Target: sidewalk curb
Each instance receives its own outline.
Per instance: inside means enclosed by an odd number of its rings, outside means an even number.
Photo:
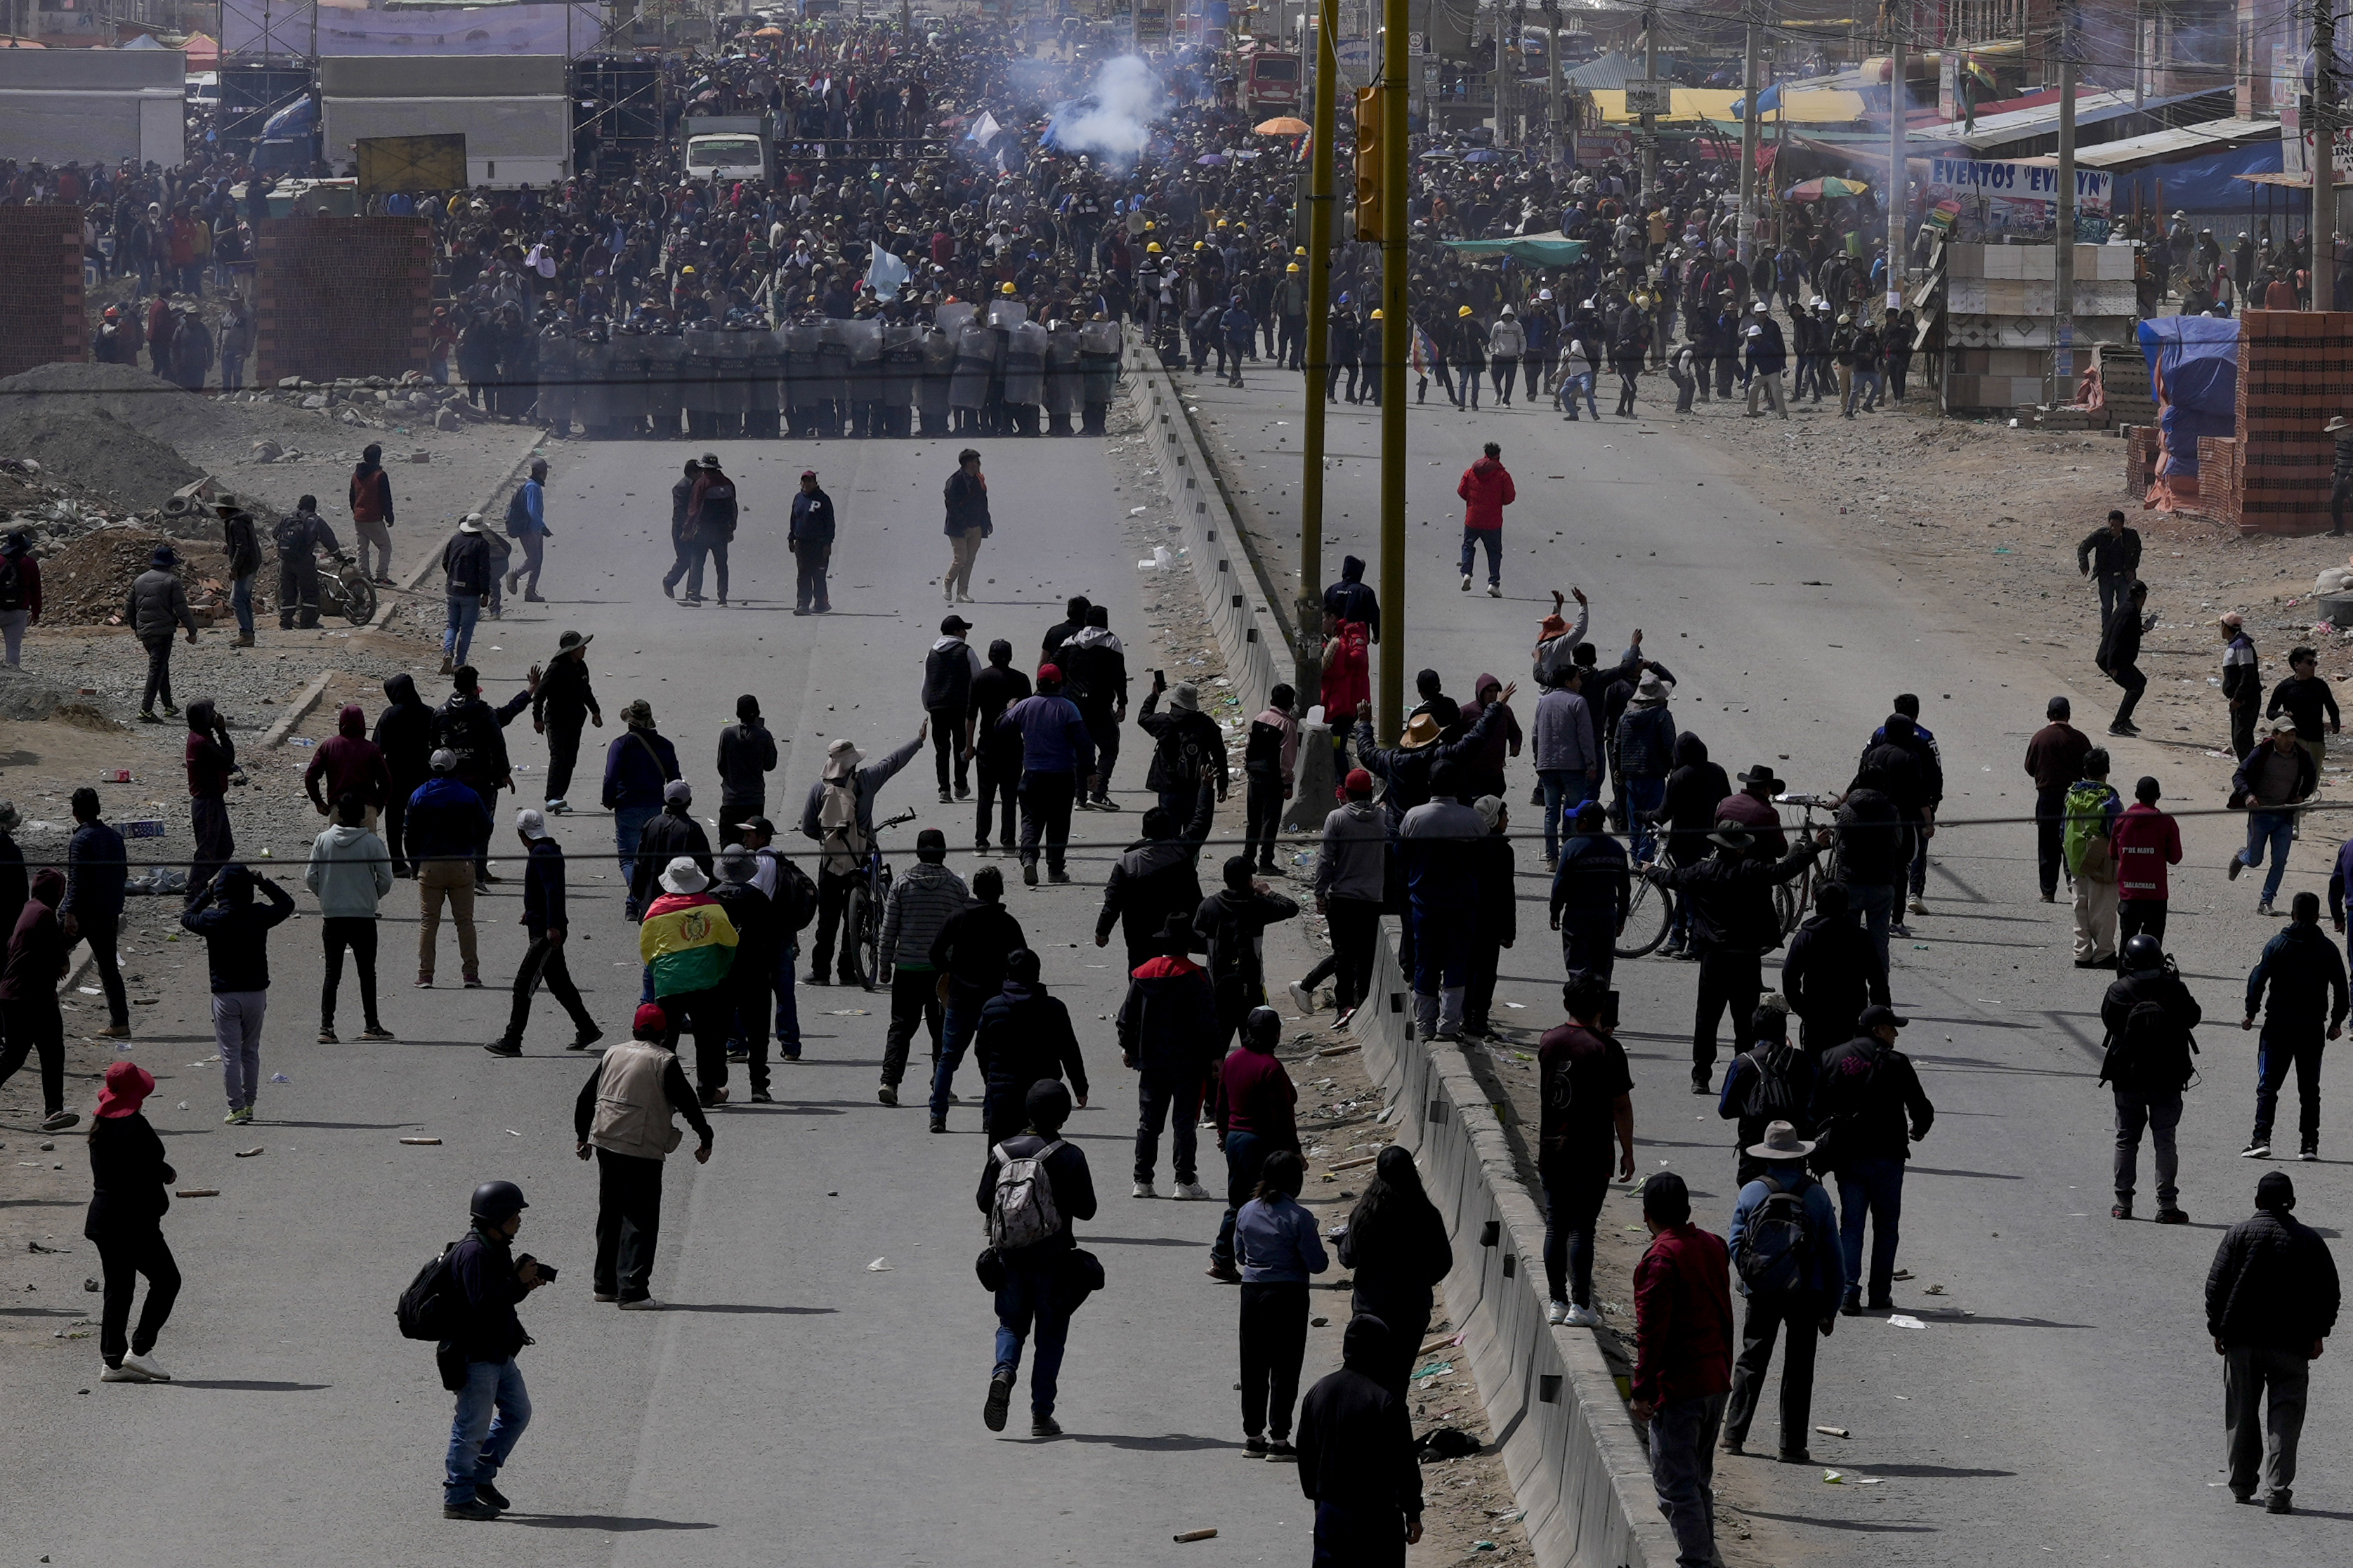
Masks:
[[[416,593],[417,586],[439,563],[441,552],[455,524],[435,535],[430,548],[404,574],[394,590],[379,595],[377,610],[362,629],[382,629],[392,613]],[[537,433],[475,510],[488,519],[496,499],[510,489],[549,439],[546,431]]]
[[[276,722],[263,734],[259,749],[274,749],[282,745],[294,726],[301,721],[314,709],[334,672],[331,670],[323,670],[305,684]]]
[[[1394,918],[1384,917],[1369,997],[1350,1027],[1372,1075],[1400,1111],[1394,1123],[1396,1141],[1414,1152],[1427,1188],[1457,1241],[1444,1294],[1494,1432],[1536,1562],[1545,1568],[1664,1568],[1676,1559],[1676,1542],[1658,1510],[1645,1448],[1595,1332],[1547,1325],[1542,1258],[1543,1212],[1519,1173],[1500,1117],[1459,1046],[1410,1039],[1408,986],[1394,956]],[[1480,1244],[1489,1224],[1499,1226],[1493,1245]]]

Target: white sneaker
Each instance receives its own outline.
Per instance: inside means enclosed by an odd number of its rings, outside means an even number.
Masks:
[[[1187,1201],[1209,1201],[1213,1194],[1197,1181],[1178,1184],[1175,1189],[1175,1196],[1178,1199]]]
[[[1567,1323],[1571,1308],[1567,1302],[1558,1300],[1552,1300],[1547,1304],[1547,1323],[1554,1326],[1560,1326]]]
[[[143,1370],[132,1364],[131,1358],[126,1356],[124,1363],[118,1366],[102,1366],[101,1381],[109,1383],[146,1383],[152,1380]]]
[[[661,1301],[649,1295],[638,1299],[620,1300],[617,1305],[619,1310],[657,1311],[663,1310]]]
[[[1469,592],[1472,585],[1472,580],[1471,574],[1465,574],[1461,576],[1461,591]]]
[[[1562,1321],[1566,1326],[1581,1327],[1599,1327],[1604,1322],[1601,1316],[1595,1309],[1572,1303]]]
[[[150,1382],[167,1383],[171,1381],[171,1376],[160,1364],[151,1352],[146,1353],[132,1352],[126,1355],[124,1363],[126,1367],[135,1366]]]
[[[1287,986],[1288,993],[1302,1015],[1312,1015],[1316,1011],[1315,997],[1303,983],[1293,982]]]
[[[1500,584],[1490,584],[1487,592],[1490,598],[1502,598]]]
[[[1909,899],[1908,909],[1910,913],[1926,915],[1929,912],[1924,898],[1916,895]]]
[[[1132,1187],[1131,1197],[1136,1199],[1155,1199],[1158,1195],[1153,1184],[1149,1182],[1137,1182]]]

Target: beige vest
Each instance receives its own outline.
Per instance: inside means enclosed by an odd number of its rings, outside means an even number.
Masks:
[[[596,1108],[589,1137],[591,1145],[632,1157],[659,1160],[681,1145],[683,1130],[677,1126],[661,1080],[673,1058],[672,1053],[653,1043],[630,1038],[609,1048],[602,1058]]]

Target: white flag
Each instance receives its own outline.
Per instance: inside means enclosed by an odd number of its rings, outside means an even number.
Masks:
[[[967,138],[984,146],[1000,134],[1003,128],[994,119],[990,112],[985,110],[967,131]]]
[[[886,300],[895,300],[900,290],[909,281],[910,270],[902,259],[877,245],[873,249],[865,280],[879,299]]]

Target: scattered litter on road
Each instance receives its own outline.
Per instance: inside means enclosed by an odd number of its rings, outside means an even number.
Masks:
[[[290,1084],[290,1078],[281,1072],[273,1074],[270,1082],[278,1084]]]
[[[27,1241],[27,1251],[36,1254],[60,1254],[63,1249],[47,1247],[37,1241]]]
[[[884,1258],[878,1257],[867,1266],[867,1272],[879,1272],[894,1271],[894,1266],[889,1265]]]
[[[241,1159],[256,1157],[264,1153],[265,1150],[264,1146],[257,1146],[248,1150],[236,1151],[236,1157]]]
[[[1886,1321],[1889,1325],[1899,1328],[1920,1329],[1926,1326],[1923,1321],[1917,1318],[1904,1314],[1895,1314],[1890,1316]]]
[[[438,1137],[405,1137],[398,1140],[401,1144],[414,1146],[438,1146],[442,1141]]]
[[[1817,1425],[1813,1429],[1818,1433],[1851,1440],[1851,1431],[1846,1428],[1822,1425]]]
[[[518,1131],[512,1129],[503,1129],[507,1135],[519,1137],[523,1136]]]
[[[1208,1540],[1216,1538],[1219,1532],[1216,1528],[1207,1528],[1176,1533],[1172,1536],[1172,1542],[1179,1543],[1185,1543]]]
[[[183,1101],[178,1103],[176,1109],[184,1111],[189,1110],[189,1102]]]
[[[1882,1484],[1880,1479],[1872,1478],[1852,1477],[1833,1469],[1826,1469],[1822,1478],[1824,1484],[1840,1485],[1872,1485]]]
[[[849,1008],[846,1009],[828,1010],[828,1016],[869,1016],[869,1010],[861,1008]]]
[[[219,1190],[211,1188],[175,1188],[175,1195],[182,1198],[191,1198],[211,1197],[219,1195]]]
[[[1926,1287],[1923,1293],[1931,1296],[1938,1296],[1945,1294],[1945,1287],[1940,1284]]]
[[[1450,1373],[1455,1369],[1450,1362],[1436,1361],[1424,1365],[1410,1375],[1412,1381],[1420,1381]]]
[[[86,1278],[83,1286],[85,1292],[91,1293],[100,1293],[102,1289],[102,1283],[97,1279]]]

